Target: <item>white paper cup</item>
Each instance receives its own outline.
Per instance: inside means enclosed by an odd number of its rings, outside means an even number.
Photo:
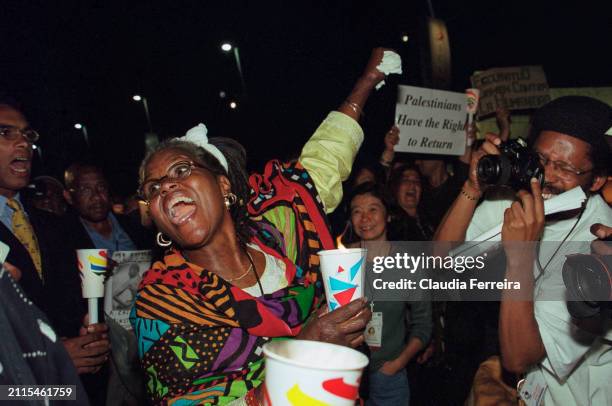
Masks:
[[[365,264],[367,249],[359,248],[354,248],[350,249],[324,250],[317,253],[320,259],[320,268],[323,280],[328,306],[330,310],[334,310],[339,307],[349,303],[353,300],[364,297]]]
[[[104,297],[104,283],[105,275],[108,263],[108,250],[104,249],[78,249],[77,252],[77,259],[79,272],[81,277],[83,298],[99,298]]]
[[[368,359],[364,354],[347,347],[314,341],[298,340],[283,340],[265,344],[263,348],[265,360],[265,403],[269,406],[294,405],[314,405],[325,404],[339,406],[353,406],[358,396],[359,383],[363,370],[368,363]]]

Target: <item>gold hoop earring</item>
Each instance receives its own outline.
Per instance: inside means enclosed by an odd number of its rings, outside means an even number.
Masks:
[[[237,201],[237,196],[231,192],[230,192],[224,196],[224,203],[227,209],[229,210],[230,207],[234,205]]]
[[[164,239],[164,235],[160,232],[158,232],[156,238],[156,240],[157,244],[161,247],[167,247],[171,245],[173,241]]]

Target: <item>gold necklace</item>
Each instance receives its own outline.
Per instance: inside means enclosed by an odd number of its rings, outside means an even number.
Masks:
[[[227,282],[231,282],[240,280],[247,276],[247,275],[253,268],[253,260],[250,254],[247,249],[246,253],[249,258],[250,262],[250,264],[248,268],[243,274],[238,277],[235,278],[225,279]]]

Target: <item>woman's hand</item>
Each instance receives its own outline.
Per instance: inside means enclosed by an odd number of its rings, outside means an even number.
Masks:
[[[427,347],[417,358],[417,363],[420,364],[425,364],[434,354],[436,350],[436,347],[433,341],[427,346]]]
[[[385,48],[374,48],[364,71],[355,84],[351,92],[338,109],[338,111],[358,121],[362,115],[367,100],[371,92],[376,86],[380,82],[385,79],[385,74],[377,69],[377,67],[383,59]]]
[[[397,358],[394,359],[389,361],[385,362],[379,370],[379,372],[383,373],[385,375],[390,375],[388,376],[394,375],[398,372],[403,368],[406,366]]]
[[[384,139],[385,151],[386,152],[388,151],[392,153],[394,152],[394,146],[398,144],[399,140],[399,135],[400,131],[398,127],[395,125],[393,125],[386,134]]]
[[[296,338],[300,339],[326,342],[355,348],[364,342],[364,337],[363,332],[367,324],[371,318],[371,312],[365,299],[358,299],[329,313],[326,306],[320,310],[308,322]]]
[[[376,68],[381,62],[383,58],[385,50],[390,51],[390,49],[379,47],[373,49],[370,58],[362,75],[361,80],[369,84],[373,87],[381,81],[385,79],[385,74]]]

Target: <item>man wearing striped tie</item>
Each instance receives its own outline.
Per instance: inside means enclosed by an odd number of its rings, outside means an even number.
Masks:
[[[0,100],[0,240],[11,248],[6,261],[9,265],[6,268],[20,283],[28,298],[48,316],[53,324],[77,370],[81,374],[89,374],[97,372],[107,360],[109,348],[106,325],[98,324],[87,326],[87,316],[83,319],[76,302],[80,297],[80,286],[73,283],[67,286],[67,282],[76,279],[63,277],[77,272],[74,245],[69,236],[62,235],[62,223],[59,218],[49,213],[28,207],[24,207],[19,193],[29,182],[32,167],[33,145],[39,140],[39,134],[30,127],[24,115],[15,104]]]

